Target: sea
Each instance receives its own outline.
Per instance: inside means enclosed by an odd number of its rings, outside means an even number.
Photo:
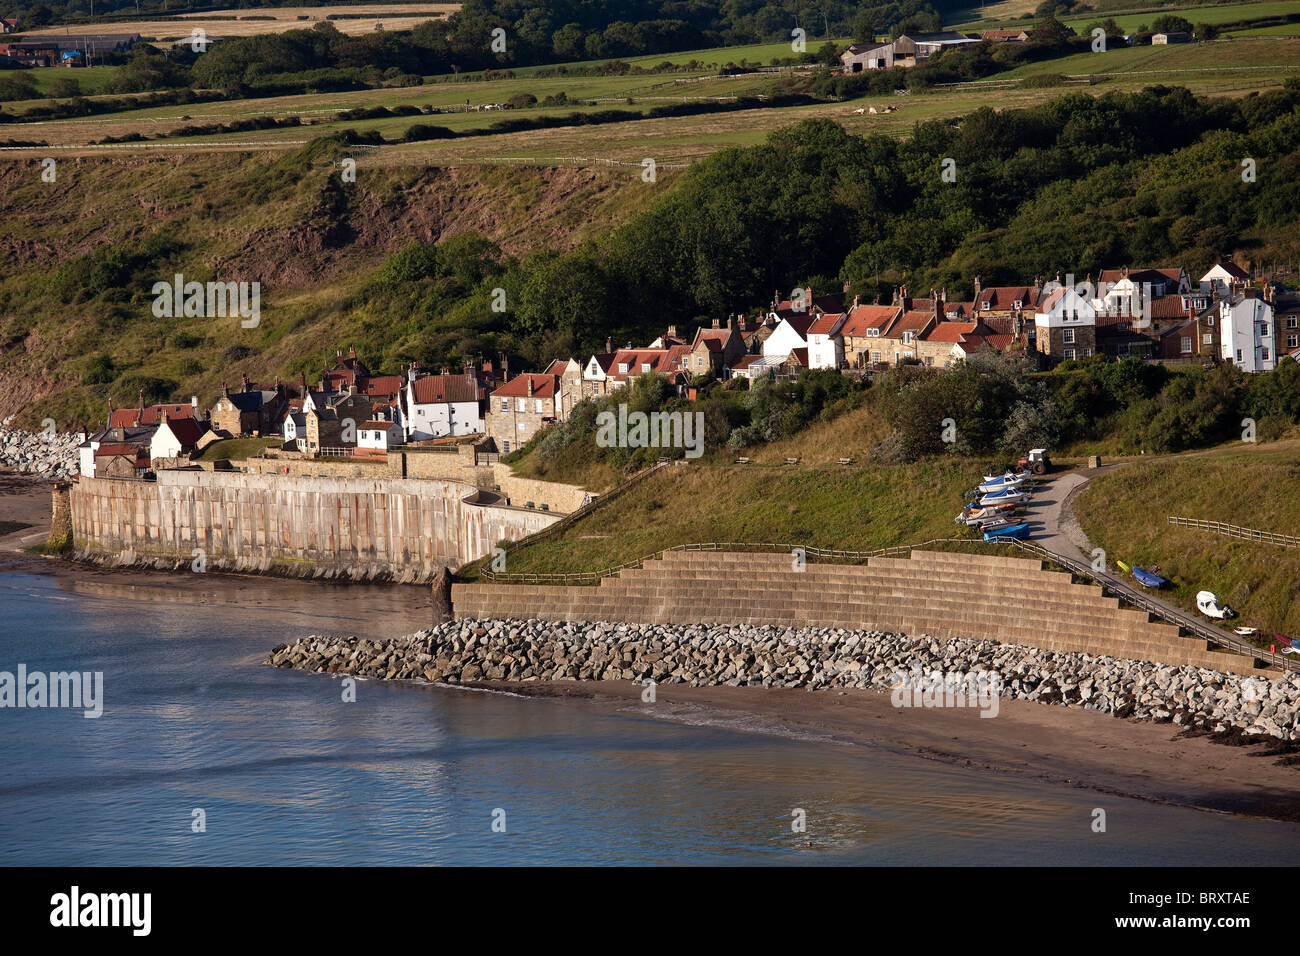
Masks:
[[[273,646],[312,633],[388,637],[426,627],[426,595],[414,588],[273,581],[211,574],[195,579],[97,570],[48,574],[36,563],[30,570],[0,571],[0,671],[103,673],[102,716],[88,719],[77,709],[0,708],[0,865],[251,865],[1065,865],[1247,864],[1266,846],[1270,860],[1295,859],[1300,826],[1122,798],[846,743],[740,730],[704,719],[667,720],[647,708],[527,697],[410,682],[358,681],[351,701],[340,678],[275,669],[262,663]],[[1107,833],[1092,832],[1092,809],[1107,808]]]

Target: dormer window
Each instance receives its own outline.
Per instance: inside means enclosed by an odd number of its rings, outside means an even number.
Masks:
[[[618,367],[620,374],[627,374],[628,370],[628,363],[620,363]]]
[[[913,331],[909,330],[904,332],[902,336],[902,340],[904,344],[910,345],[912,343],[914,335]]]
[[[867,337],[878,337],[880,334],[880,330],[876,328],[872,328],[866,330]]]
[[[1017,310],[1021,309],[1023,305],[1023,300],[1018,299],[1013,302],[1013,308]]]
[[[648,373],[651,371],[651,367],[649,363],[641,363],[641,369],[642,373]]]

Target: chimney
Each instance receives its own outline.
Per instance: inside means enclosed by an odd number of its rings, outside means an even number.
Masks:
[[[349,347],[349,358],[355,360],[357,357],[355,347],[351,345]]]
[[[145,406],[143,389],[138,390],[139,407],[142,411]]]
[[[307,382],[305,375],[305,370],[300,372],[300,379],[301,397],[305,399],[307,396],[308,391]]]
[[[779,288],[774,291],[773,303],[772,306],[772,311],[776,311],[778,308],[781,301],[780,292]]]
[[[191,407],[197,411],[198,405],[197,396],[192,395],[190,401]]]
[[[718,318],[712,318],[712,329],[720,329],[720,324]]]
[[[670,338],[677,338],[677,328],[674,324],[667,327],[667,336]],[[717,327],[716,319],[715,321],[715,327]]]
[[[534,383],[532,375],[528,375],[527,380],[527,385],[528,395],[531,397],[534,393]]]
[[[738,327],[741,332],[748,331],[748,320],[744,314],[740,314],[738,318]]]
[[[978,304],[982,289],[981,277],[977,275],[974,279],[974,299],[978,306]]]
[[[852,309],[856,309],[860,307],[861,302],[860,299],[861,299],[860,295],[855,295],[852,302]]]
[[[159,421],[160,425],[166,424],[167,420],[167,413],[165,405],[160,409]]]
[[[248,380],[246,374],[241,373],[242,392],[249,392],[249,385]]]
[[[229,400],[229,394],[227,384],[223,379],[222,386],[222,397]]]
[[[614,351],[612,344],[612,337],[607,337],[605,345],[605,352],[610,353]]]

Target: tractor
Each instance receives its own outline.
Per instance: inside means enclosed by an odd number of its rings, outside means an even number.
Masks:
[[[1017,464],[1020,470],[1027,470],[1036,475],[1042,475],[1051,470],[1052,466],[1048,454],[1047,449],[1043,448],[1031,449],[1027,457],[1019,459]]]

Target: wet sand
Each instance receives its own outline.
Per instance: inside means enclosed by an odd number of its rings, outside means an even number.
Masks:
[[[1183,736],[1177,725],[1131,721],[1080,709],[1002,699],[997,717],[981,718],[977,709],[894,708],[887,693],[860,689],[811,691],[785,688],[657,686],[654,705],[641,701],[642,687],[630,682],[562,682],[496,683],[474,685],[531,696],[584,699],[612,711],[872,748],[1096,791],[1101,808],[1107,794],[1214,811],[1300,822],[1300,772],[1270,753],[1278,743],[1229,746],[1201,736]]]

